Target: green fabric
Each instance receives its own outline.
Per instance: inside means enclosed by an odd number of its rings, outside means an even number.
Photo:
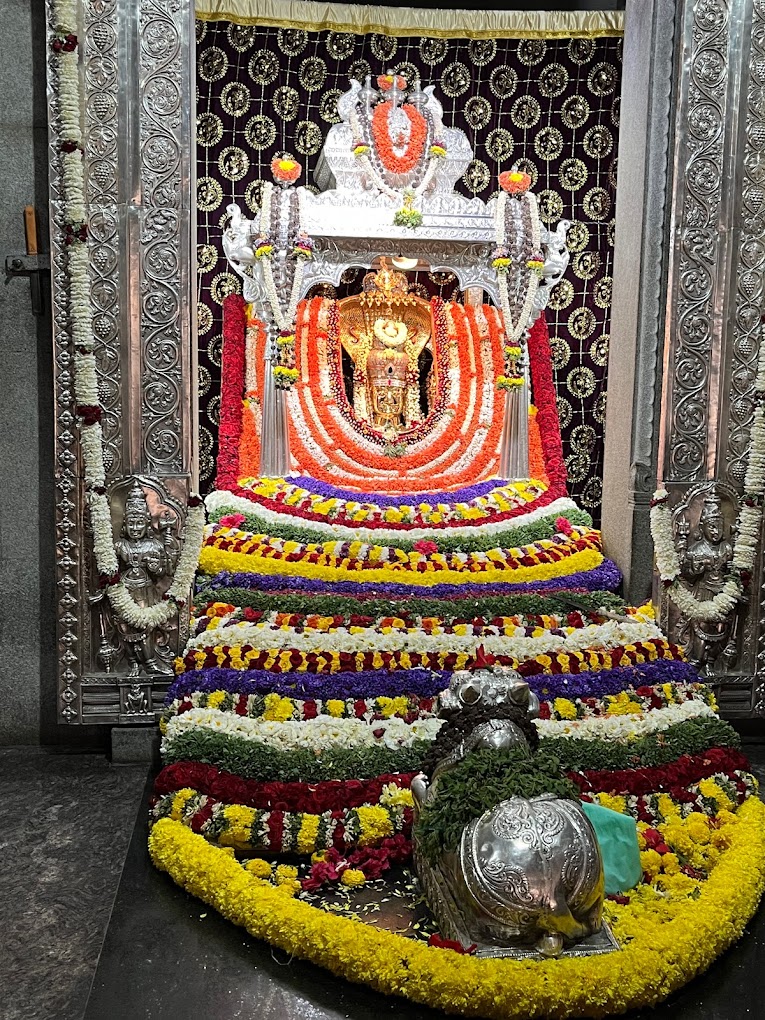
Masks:
[[[637,827],[633,818],[594,803],[582,802],[581,806],[592,824],[600,846],[603,859],[605,879],[605,895],[619,894],[632,888],[640,881],[642,874],[637,836]]]

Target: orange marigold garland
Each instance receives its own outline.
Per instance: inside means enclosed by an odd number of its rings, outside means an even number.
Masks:
[[[377,153],[386,169],[395,174],[405,174],[411,172],[418,165],[424,154],[427,137],[427,123],[424,117],[413,105],[406,103],[399,107],[408,118],[410,125],[410,133],[404,154],[398,157],[394,151],[394,144],[390,137],[388,117],[393,105],[389,100],[376,105],[372,116],[371,127]]]

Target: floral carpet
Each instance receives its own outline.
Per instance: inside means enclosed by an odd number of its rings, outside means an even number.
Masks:
[[[651,606],[628,607],[617,593],[621,575],[603,555],[600,534],[572,500],[541,482],[484,482],[455,491],[390,497],[357,494],[306,476],[287,479],[251,479],[207,497],[209,522],[200,561],[192,630],[162,720],[164,768],[157,778],[150,849],[157,867],[251,933],[356,981],[452,1012],[481,1016],[602,1016],[657,1002],[702,970],[739,935],[758,903],[765,875],[765,827],[756,785],[733,729],[718,718],[713,693],[655,623]],[[477,959],[466,947],[444,940],[422,902],[410,862],[413,808],[410,786],[441,726],[435,700],[453,672],[490,659],[517,669],[540,700],[538,753],[557,762],[583,798],[636,819],[643,881],[606,901],[606,916],[621,951],[582,959],[539,960]]]

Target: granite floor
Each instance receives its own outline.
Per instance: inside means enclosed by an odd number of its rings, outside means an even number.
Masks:
[[[4,794],[0,807],[0,1020],[81,1020],[85,1008],[145,784],[148,766],[112,766],[103,755],[50,751],[38,748],[0,748],[0,777]]]
[[[112,766],[100,756],[0,750],[0,772],[12,796],[0,811],[0,1020],[211,1020],[243,1018],[250,1020],[436,1020],[445,1016],[332,978],[327,972],[293,959],[249,937],[151,868],[146,850],[148,796],[147,769],[140,766]],[[656,1010],[632,1014],[633,1020],[735,1020],[765,1015],[765,910],[760,910],[741,942],[714,964],[710,971]],[[745,747],[761,780],[765,780],[765,743]]]

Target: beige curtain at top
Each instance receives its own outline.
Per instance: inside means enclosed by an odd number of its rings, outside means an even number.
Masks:
[[[198,19],[212,21],[221,20],[247,25],[308,29],[312,31],[329,30],[359,34],[378,33],[396,36],[419,36],[445,38],[523,38],[618,37],[623,35],[624,14],[615,11],[551,12],[507,12],[499,11],[439,10],[435,8],[381,7],[312,2],[301,0],[196,0],[196,15]]]

